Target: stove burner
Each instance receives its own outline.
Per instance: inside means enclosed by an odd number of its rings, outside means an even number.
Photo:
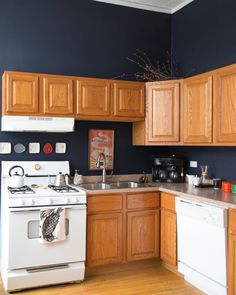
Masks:
[[[25,185],[26,186],[18,187],[9,187],[8,185],[8,190],[9,190],[11,194],[33,194],[36,192],[29,187]]]
[[[66,185],[64,186],[58,186],[52,185],[48,185],[49,188],[57,192],[58,193],[66,193],[79,192],[79,190],[77,190],[77,189]]]

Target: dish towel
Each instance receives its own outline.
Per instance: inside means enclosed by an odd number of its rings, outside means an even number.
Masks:
[[[40,243],[46,244],[47,243],[52,243],[59,242],[65,240],[66,236],[65,231],[65,208],[54,208],[52,209],[40,210]]]

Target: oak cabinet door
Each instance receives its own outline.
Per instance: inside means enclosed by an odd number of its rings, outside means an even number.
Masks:
[[[131,212],[127,212],[127,261],[131,261],[149,258],[158,257],[159,255],[159,210],[147,210],[149,211]]]
[[[215,72],[214,79],[214,124],[215,134],[214,138],[216,143],[236,143],[236,65],[220,70]]]
[[[76,117],[79,118],[105,117],[109,117],[111,113],[111,101],[110,86],[110,82],[106,80],[92,79],[80,79],[82,80],[77,80],[76,85],[76,100],[77,104],[76,111]]]
[[[143,83],[127,82],[116,82],[113,84],[114,90],[113,88],[114,96],[114,116],[117,117],[138,118],[144,117],[144,85]]]
[[[184,131],[184,143],[195,143],[197,144],[212,143],[212,76],[203,74],[190,78],[184,80],[184,121],[183,125]]]
[[[160,256],[162,260],[175,266],[177,265],[177,244],[176,215],[175,213],[164,209],[161,209],[161,243]]]
[[[114,263],[118,263],[122,262],[122,213],[109,213],[105,214],[88,215],[87,236],[87,266],[91,267],[94,266],[109,264]]]
[[[74,109],[73,106],[73,80],[69,78],[58,77],[42,77],[42,92],[43,100],[42,98],[43,104],[43,113],[49,115],[73,116]]]
[[[180,142],[180,84],[178,83],[167,81],[169,82],[153,83],[147,86],[147,118],[148,122],[147,126],[148,132],[148,142]]]
[[[233,234],[229,234],[228,245],[228,295],[236,295],[236,232]]]
[[[6,72],[3,76],[3,98],[2,96],[3,104],[3,114],[14,115],[34,115],[38,113],[39,109],[39,102],[38,89],[39,79],[37,75],[24,73],[10,73]]]

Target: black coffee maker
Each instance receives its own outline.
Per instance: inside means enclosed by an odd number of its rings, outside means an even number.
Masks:
[[[173,155],[171,156],[163,156],[155,157],[153,158],[152,177],[153,182],[162,182],[179,183],[184,182],[184,171],[183,173],[184,162],[182,158],[178,157],[178,158]]]

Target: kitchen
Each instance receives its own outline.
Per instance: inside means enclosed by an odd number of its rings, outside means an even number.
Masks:
[[[234,63],[235,41],[232,30],[234,26],[234,11],[235,5],[232,0],[223,6],[222,1],[215,1],[207,4],[202,1],[194,1],[172,15],[90,1],[82,4],[72,0],[69,6],[65,1],[55,1],[45,4],[26,1],[5,3],[2,0],[0,12],[1,25],[0,34],[2,42],[0,48],[0,55],[1,73],[5,70],[110,79],[119,76],[123,73],[131,74],[137,71],[136,67],[126,60],[138,47],[155,58],[164,59],[166,51],[170,51],[171,46],[181,67],[184,77],[202,73]],[[212,176],[234,181],[235,147],[228,147],[154,146],[132,146],[132,124],[124,122],[84,121],[75,122],[75,132],[59,134],[31,133],[15,133],[1,132],[1,142],[11,142],[12,146],[18,143],[22,143],[27,147],[30,142],[39,141],[42,147],[45,143],[50,143],[54,146],[58,142],[64,142],[68,145],[66,154],[30,154],[26,152],[18,155],[14,153],[0,156],[3,161],[50,161],[69,160],[72,172],[78,168],[83,175],[94,175],[95,173],[88,170],[88,135],[89,129],[115,129],[115,141],[114,174],[151,173],[152,161],[152,155],[163,153],[184,155],[188,161],[193,160],[198,161],[198,167],[202,164],[210,164]],[[188,168],[188,174],[200,173],[200,168]],[[211,14],[213,9],[216,15]]]

